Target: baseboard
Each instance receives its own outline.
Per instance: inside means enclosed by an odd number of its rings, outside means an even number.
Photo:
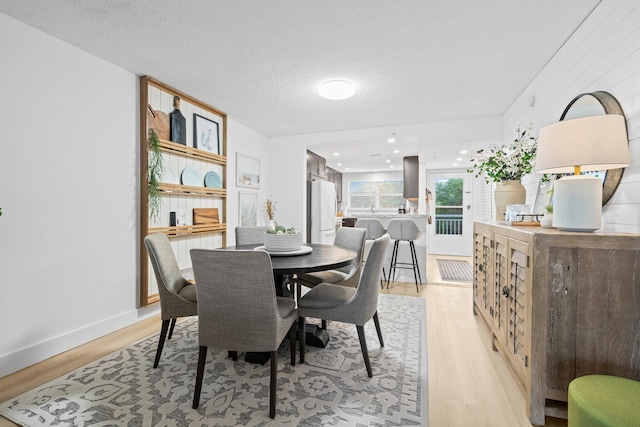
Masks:
[[[146,319],[160,313],[160,305],[155,306],[136,309],[69,332],[11,353],[0,356],[0,378],[79,346]]]

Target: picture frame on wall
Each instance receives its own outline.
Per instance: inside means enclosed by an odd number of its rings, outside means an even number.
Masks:
[[[257,189],[260,188],[260,161],[258,159],[237,153],[236,158],[236,170],[237,180],[236,185],[240,187],[244,187]]]
[[[193,127],[194,131],[193,138],[195,148],[215,154],[220,154],[220,148],[219,127],[218,123],[201,115],[194,113],[193,116]]]
[[[257,226],[257,193],[239,192],[239,211],[239,220],[238,222],[240,226]]]

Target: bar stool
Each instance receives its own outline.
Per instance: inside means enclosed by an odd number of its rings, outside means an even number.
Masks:
[[[395,272],[397,268],[412,269],[414,273],[414,277],[417,291],[419,292],[419,281],[421,284],[421,277],[414,242],[421,236],[422,232],[412,219],[393,219],[388,222],[387,231],[392,239],[395,240],[392,255],[390,267],[390,272],[387,278],[387,289],[392,278],[395,278]],[[399,245],[400,241],[407,241],[409,244],[412,262],[411,263],[401,262],[397,261]]]
[[[359,218],[356,222],[354,228],[365,228],[366,232],[365,239],[372,241],[381,237],[387,232],[380,220],[376,218]],[[385,271],[384,266],[382,269],[383,277],[381,280],[381,288],[383,288],[383,280],[386,281],[387,280]],[[363,264],[367,261],[365,256],[362,260]]]

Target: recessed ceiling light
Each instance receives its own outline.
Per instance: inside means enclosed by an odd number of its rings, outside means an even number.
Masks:
[[[458,166],[458,163],[453,163],[453,166]]]
[[[388,160],[385,160],[386,163],[390,163],[390,159],[386,159]]]
[[[334,156],[338,156],[341,154],[337,152],[336,153],[335,151]]]
[[[390,168],[394,168],[394,165],[390,165]]]
[[[342,164],[340,163],[338,163],[337,166],[342,166]]]
[[[399,153],[399,150],[397,149],[392,152],[396,153]]]
[[[467,150],[462,150],[461,149],[460,154],[467,154]]]
[[[454,160],[458,161],[461,161],[463,159],[459,157]]]
[[[386,140],[390,143],[394,143],[396,141],[395,134],[396,133],[392,133],[392,135]]]
[[[346,166],[345,170],[349,170],[351,168],[347,167]]]
[[[355,86],[351,82],[344,80],[331,80],[322,84],[319,89],[319,94],[324,98],[331,100],[341,100],[346,99],[352,97],[355,93]]]

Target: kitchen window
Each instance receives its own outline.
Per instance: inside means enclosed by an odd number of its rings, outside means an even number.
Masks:
[[[399,205],[405,206],[406,201],[403,196],[403,181],[381,181],[375,182],[351,181],[349,184],[349,209],[353,211],[362,210],[362,211],[374,209],[378,211],[396,211]]]

